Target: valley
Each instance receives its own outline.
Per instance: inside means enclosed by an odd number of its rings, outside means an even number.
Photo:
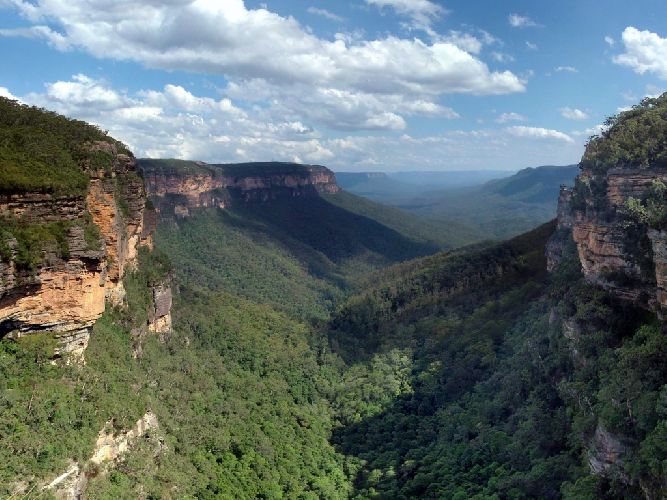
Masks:
[[[447,172],[430,176],[425,173],[361,174],[343,174],[349,190],[358,195],[396,207],[429,220],[437,224],[459,224],[479,231],[479,239],[503,239],[517,235],[551,219],[556,216],[556,202],[561,185],[572,186],[578,171],[578,165],[532,167],[521,170],[514,174],[499,171],[477,172]]]
[[[2,171],[0,245],[0,495],[9,497],[118,498],[662,498],[667,490],[666,340],[664,332],[665,206],[664,147],[646,139],[665,132],[666,94],[615,118],[607,132],[591,140],[579,166],[533,168],[450,195],[427,195],[420,207],[390,207],[343,190],[328,167],[281,162],[226,164],[139,158],[96,127],[1,98],[0,132],[13,138],[0,144],[0,156],[22,165],[27,157],[45,159],[26,180],[20,168]],[[50,170],[55,157],[63,168]]]

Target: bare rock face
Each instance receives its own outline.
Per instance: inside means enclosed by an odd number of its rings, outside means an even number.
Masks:
[[[271,164],[266,174],[258,173],[253,164],[248,164],[248,174],[244,174],[244,165],[212,165],[201,162],[192,162],[189,168],[171,168],[152,161],[139,163],[145,180],[148,196],[160,198],[161,209],[167,216],[172,214],[179,218],[188,217],[192,209],[211,207],[226,208],[235,203],[261,203],[285,197],[301,197],[316,196],[321,193],[336,193],[340,191],[335,179],[335,174],[325,167],[315,165]]]
[[[68,251],[64,256],[47,248],[40,264],[31,272],[16,266],[16,241],[9,241],[10,257],[0,260],[0,336],[20,337],[34,332],[52,331],[60,342],[55,355],[65,357],[72,361],[82,361],[91,327],[104,311],[106,300],[118,304],[123,300],[122,276],[126,269],[133,265],[139,245],[152,243],[144,225],[146,197],[142,179],[136,174],[136,161],[127,155],[119,154],[113,144],[97,143],[90,146],[93,151],[102,151],[108,160],[99,170],[89,169],[90,183],[86,196],[59,197],[42,193],[30,193],[0,197],[0,215],[18,218],[21,224],[38,224],[46,222],[62,222],[68,224],[65,240]],[[99,234],[92,236],[85,234],[85,227],[93,223]]]
[[[623,444],[620,439],[607,431],[598,425],[593,438],[589,452],[588,460],[590,468],[593,473],[606,476],[615,477],[628,484],[629,479],[623,470],[623,456],[629,448]]]
[[[667,231],[661,231],[650,229],[648,234],[651,244],[655,266],[656,294],[657,303],[662,310],[667,309]]]
[[[645,235],[637,233],[639,227],[621,216],[629,198],[642,199],[656,180],[667,181],[667,170],[655,168],[632,169],[614,168],[602,173],[596,173],[583,168],[577,182],[587,186],[596,186],[595,190],[587,190],[583,198],[573,207],[573,193],[563,188],[559,200],[558,227],[568,231],[571,227],[571,233],[577,247],[577,251],[584,275],[588,281],[604,288],[619,298],[631,301],[660,313],[667,305],[667,234],[662,231],[649,230]],[[547,250],[550,270],[557,264],[561,255],[559,241],[554,237]]]
[[[572,190],[565,187],[561,186],[558,203],[558,212],[556,232],[546,245],[547,271],[553,271],[562,259],[568,242],[571,236],[573,221],[570,204],[572,196]]]
[[[99,433],[93,454],[85,464],[74,463],[63,473],[49,483],[42,487],[42,491],[50,493],[60,500],[78,500],[84,498],[89,478],[89,470],[93,470],[95,474],[103,474],[125,455],[136,441],[159,427],[158,420],[154,413],[148,411],[143,417],[138,420],[133,428],[127,431],[116,434],[112,431],[110,421]]]
[[[171,287],[167,284],[162,284],[152,287],[153,305],[149,312],[148,327],[149,332],[161,334],[165,334],[170,332],[172,327],[171,309],[172,303],[172,294]]]
[[[8,263],[3,263],[5,279],[0,294],[0,334],[16,338],[36,332],[50,331],[55,333],[60,345],[56,350],[56,355],[72,354],[72,359],[81,360],[88,341],[89,330],[104,310],[105,298],[104,286],[106,275],[104,251],[87,250],[83,236],[83,229],[78,226],[72,226],[69,231],[67,237],[70,253],[67,259],[47,258],[44,263],[32,277],[16,270],[13,257]]]

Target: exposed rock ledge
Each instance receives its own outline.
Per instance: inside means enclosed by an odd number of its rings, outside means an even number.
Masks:
[[[43,331],[54,332],[59,342],[56,355],[75,362],[82,362],[91,327],[105,310],[105,301],[119,305],[124,299],[122,280],[125,270],[134,266],[139,245],[152,246],[151,231],[155,224],[153,213],[146,208],[146,194],[133,157],[118,152],[115,145],[104,142],[91,144],[90,149],[103,152],[109,163],[99,170],[87,169],[90,180],[87,194],[65,197],[42,193],[24,193],[0,196],[0,215],[18,218],[22,224],[41,224],[45,222],[63,222],[69,227],[65,236],[68,252],[62,255],[49,248],[45,249],[42,263],[32,271],[17,267],[17,240],[7,241],[11,256],[7,259],[0,259],[0,337],[16,338]],[[97,226],[100,238],[97,244],[91,245],[90,234],[86,235],[84,227],[91,223]]]
[[[324,166],[274,162],[266,163],[231,164],[207,164],[203,162],[193,162],[173,160],[139,160],[139,166],[145,179],[148,196],[159,198],[162,212],[166,215],[175,215],[180,218],[189,216],[192,209],[210,207],[227,208],[235,203],[261,203],[284,197],[301,197],[316,196],[321,193],[336,193],[340,191],[334,173]]]
[[[83,466],[78,463],[73,463],[70,468],[43,487],[41,491],[50,491],[58,500],[78,500],[84,497],[89,477],[89,471],[93,470],[97,473],[105,473],[105,468],[112,467],[115,462],[122,458],[138,438],[144,437],[149,431],[158,428],[158,418],[149,410],[142,418],[137,421],[135,426],[128,431],[115,435],[111,431],[111,425],[110,421],[99,433],[93,453],[89,460]]]
[[[641,199],[647,194],[654,181],[667,181],[667,170],[658,168],[632,169],[615,168],[603,173],[595,173],[584,168],[578,178],[580,184],[602,186],[602,191],[594,196],[583,188],[577,206],[573,206],[573,192],[563,187],[559,198],[558,219],[558,231],[547,247],[548,267],[552,270],[561,259],[566,240],[571,235],[575,242],[583,274],[588,281],[605,289],[616,296],[663,314],[667,311],[667,231],[648,230],[643,236],[629,236],[629,229],[621,216],[624,206],[630,197]]]

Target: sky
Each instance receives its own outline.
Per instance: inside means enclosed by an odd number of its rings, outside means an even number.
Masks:
[[[328,0],[0,0],[0,95],[94,123],[128,145],[138,157],[184,158],[210,162],[287,161],[321,164],[339,171],[512,170],[533,166],[578,163],[589,136],[599,132],[606,118],[667,89],[667,3],[663,0],[567,0],[536,2],[532,0],[353,0],[348,2]]]

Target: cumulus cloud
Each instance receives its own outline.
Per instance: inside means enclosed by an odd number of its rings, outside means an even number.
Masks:
[[[538,45],[529,41],[527,41],[525,42],[527,49],[532,50],[538,50]]]
[[[223,75],[230,85],[244,85],[248,82],[261,82],[273,99],[281,101],[291,114],[319,119],[335,128],[354,129],[384,128],[399,129],[406,125],[400,113],[410,113],[454,117],[456,112],[436,104],[441,95],[455,93],[494,95],[525,91],[525,81],[510,71],[493,71],[475,55],[494,38],[482,31],[477,36],[455,31],[427,43],[417,39],[405,39],[393,36],[373,40],[341,35],[329,40],[317,37],[291,17],[283,17],[264,8],[249,9],[242,0],[172,0],[168,2],[141,2],[137,0],[71,0],[65,3],[48,0],[14,0],[15,7],[35,26],[19,30],[4,30],[0,36],[40,36],[60,50],[82,49],[99,58],[135,61],[148,67]],[[433,20],[445,13],[443,8],[428,0],[370,0],[374,5],[390,7],[414,19]],[[312,97],[295,98],[293,88],[300,88],[305,95],[321,97],[319,102]],[[321,106],[321,110],[298,108],[305,103],[310,107]],[[379,113],[379,105],[389,106]],[[348,96],[351,102],[341,103]]]
[[[537,23],[529,17],[520,15],[515,13],[511,13],[508,17],[508,21],[510,25],[515,28],[536,27],[542,26]]]
[[[331,129],[344,130],[363,130],[375,129],[402,130],[407,126],[401,115],[417,115],[450,119],[459,118],[458,113],[449,107],[443,106],[433,100],[429,96],[385,94],[376,94],[332,88],[310,88],[304,85],[294,85],[289,89],[278,89],[262,80],[255,80],[229,84],[225,91],[230,98],[256,103],[271,102],[270,111],[275,116],[293,116],[323,125]]]
[[[494,51],[490,53],[490,55],[495,62],[506,63],[513,62],[516,60],[515,59],[512,55],[501,52]]]
[[[287,119],[274,119],[270,114],[259,112],[252,118],[226,97],[218,99],[196,96],[181,86],[169,84],[158,90],[150,89],[131,94],[114,89],[106,82],[79,74],[66,81],[46,83],[44,92],[32,92],[21,99],[26,102],[94,123],[107,130],[115,137],[125,142],[140,156],[193,158],[211,161],[239,161],[250,159],[280,158],[290,160],[297,155],[305,161],[320,162],[330,159],[333,155],[321,142],[312,128],[297,120]]]
[[[335,22],[340,22],[344,21],[344,18],[333,13],[325,9],[321,8],[314,7],[310,7],[306,10],[309,14],[320,16]]]
[[[5,87],[0,86],[0,97],[3,97],[14,100],[18,100],[19,99],[15,96]]]
[[[578,69],[572,66],[559,66],[555,68],[556,73],[557,72],[577,73],[578,73]]]
[[[604,39],[605,43],[606,43],[611,47],[613,47],[615,44],[615,40],[610,36],[605,36]]]
[[[488,168],[489,164],[508,169],[524,166],[527,157],[532,165],[551,162],[572,163],[581,155],[583,144],[558,141],[537,141],[529,134],[514,133],[506,129],[492,130],[454,131],[422,137],[413,137],[388,130],[382,121],[393,122],[391,111],[369,115],[368,121],[379,125],[384,130],[367,135],[343,135],[337,138],[325,138],[319,129],[306,118],[302,119],[279,108],[259,107],[251,103],[243,105],[229,94],[215,97],[197,95],[182,86],[170,84],[158,89],[146,89],[132,93],[114,88],[107,82],[84,75],[76,75],[68,80],[48,83],[43,91],[22,96],[21,100],[94,123],[129,145],[137,156],[186,158],[214,162],[257,161],[271,159],[324,164],[338,170],[475,169]],[[398,101],[393,105],[420,113],[447,113],[446,108],[434,102]],[[0,89],[0,93],[11,94],[8,89]]]
[[[631,26],[623,31],[621,39],[624,46],[624,53],[617,55],[612,60],[617,64],[629,67],[639,74],[652,73],[662,79],[667,79],[667,38],[662,38],[657,34],[647,30],[641,31]]]
[[[507,113],[503,113],[497,117],[495,121],[498,123],[506,123],[512,121],[524,121],[528,118],[518,113],[514,112],[509,112]]]
[[[513,126],[506,129],[508,133],[514,136],[519,137],[541,139],[549,139],[573,143],[574,141],[570,136],[562,132],[556,130],[537,127],[519,126]]]
[[[584,120],[588,118],[588,114],[581,110],[576,108],[565,107],[560,109],[561,115],[565,118],[572,120]]]
[[[0,36],[11,37],[18,37],[38,39],[44,39],[52,46],[57,49],[62,51],[70,49],[70,45],[69,41],[66,37],[46,26],[40,25],[42,26],[34,26],[26,28],[0,29]]]
[[[425,30],[430,34],[435,34],[431,28],[432,22],[440,18],[448,12],[445,8],[429,0],[365,0],[367,4],[376,6],[380,8],[389,7],[393,9],[397,14],[409,17],[413,22],[412,27]]]

